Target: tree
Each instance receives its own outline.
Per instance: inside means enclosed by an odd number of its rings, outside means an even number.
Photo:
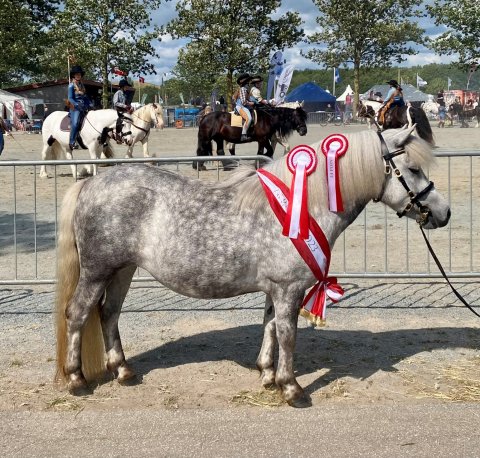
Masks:
[[[449,55],[458,53],[458,63],[464,66],[468,66],[474,63],[480,63],[480,4],[478,0],[436,0],[433,5],[427,6],[428,11],[434,20],[436,25],[443,25],[447,27],[447,31],[434,39],[430,39],[430,45],[432,49],[441,54],[445,54]]]
[[[288,12],[273,20],[272,15],[281,5],[281,0],[197,0],[179,0],[176,7],[178,17],[172,20],[165,28],[165,32],[171,34],[173,38],[187,38],[191,40],[180,55],[175,73],[187,81],[192,78],[192,84],[198,84],[198,80],[204,84],[210,85],[222,74],[226,76],[227,84],[227,101],[230,102],[233,91],[233,74],[241,71],[262,72],[268,70],[270,51],[292,46],[300,40],[304,31],[300,29],[301,21],[299,14],[294,12]]]
[[[135,75],[155,73],[154,66],[151,61],[152,57],[158,57],[151,42],[158,37],[158,29],[151,27],[150,10],[157,8],[162,0],[64,0],[64,9],[57,14],[51,33],[58,44],[46,58],[53,62],[49,69],[50,75],[66,75],[67,59],[72,63],[81,64],[91,75],[101,78],[103,85],[102,103],[105,108],[108,104],[108,76],[112,68],[116,66],[125,71]]]
[[[361,69],[373,68],[379,66],[385,66],[394,61],[399,63],[405,60],[404,56],[418,53],[408,42],[422,43],[423,30],[410,19],[421,14],[415,9],[423,0],[365,0],[354,2],[350,0],[312,0],[322,13],[316,20],[322,30],[307,37],[310,44],[320,44],[324,47],[306,52],[305,56],[313,61],[328,67],[337,67],[342,64],[353,66],[354,80],[355,107],[358,103]],[[386,75],[385,78],[390,79],[393,75]]]
[[[2,49],[2,57],[0,61],[0,81],[4,84],[12,84],[22,81],[24,77],[37,73],[39,68],[39,57],[49,45],[47,38],[47,24],[49,24],[58,4],[58,0],[0,0],[0,49]]]

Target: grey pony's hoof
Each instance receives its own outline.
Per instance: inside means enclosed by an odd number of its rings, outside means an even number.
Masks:
[[[289,406],[297,408],[308,408],[312,406],[311,398],[305,395],[304,395],[299,398],[290,400],[287,401],[289,405]]]
[[[93,394],[93,391],[91,387],[87,384],[85,380],[74,380],[76,381],[71,381],[68,385],[68,391],[71,395],[76,396],[84,396]]]

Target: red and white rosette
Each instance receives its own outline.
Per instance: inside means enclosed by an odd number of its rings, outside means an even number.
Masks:
[[[328,191],[329,207],[330,211],[336,212],[340,212],[344,211],[343,203],[340,189],[339,166],[339,157],[346,153],[348,146],[348,140],[344,135],[338,134],[332,134],[324,139],[321,145],[321,150],[326,158],[326,171]]]
[[[287,236],[292,239],[297,239],[299,236],[304,239],[309,239],[309,230],[308,195],[307,176],[313,172],[316,168],[318,160],[314,149],[307,145],[299,145],[291,150],[287,156],[287,165],[293,176],[290,191],[290,196],[285,223],[283,227],[283,235]]]
[[[340,300],[344,293],[343,289],[337,282],[337,277],[326,277],[326,278],[317,282],[310,291],[305,298],[299,313],[314,324],[320,326],[324,324],[326,320],[326,315],[327,297],[334,303],[336,303]]]

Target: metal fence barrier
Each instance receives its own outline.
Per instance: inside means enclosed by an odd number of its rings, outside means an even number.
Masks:
[[[125,163],[155,163],[175,170],[179,173],[196,177],[208,181],[222,180],[232,173],[223,170],[220,162],[233,160],[232,156],[218,157],[193,157],[82,160],[40,161],[0,161],[0,182],[2,186],[2,197],[0,201],[0,285],[50,284],[55,282],[56,266],[57,221],[63,195],[73,182],[70,165],[75,164],[79,170],[87,164],[114,165]],[[331,274],[346,278],[439,278],[440,274],[432,261],[415,222],[404,217],[401,221],[392,210],[381,204],[369,204],[364,211],[337,241],[332,254]],[[437,189],[449,199],[453,216],[447,227],[429,232],[429,238],[450,277],[457,278],[480,277],[480,242],[478,243],[480,220],[480,211],[475,211],[474,203],[480,199],[480,188],[473,185],[480,175],[480,151],[465,151],[461,152],[437,152],[437,165],[432,173]],[[37,179],[40,165],[54,167],[50,170],[52,178],[47,180]],[[235,160],[260,162],[269,158],[256,156],[235,156]],[[209,162],[208,170],[201,172],[192,168],[192,161]],[[152,280],[148,273],[139,269],[134,281]]]

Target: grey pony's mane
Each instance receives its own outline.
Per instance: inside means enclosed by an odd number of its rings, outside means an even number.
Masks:
[[[384,179],[384,163],[382,158],[380,142],[376,133],[368,131],[346,134],[349,144],[348,152],[340,159],[340,177],[342,197],[345,205],[352,204],[361,201],[367,202],[380,194]],[[235,203],[240,211],[254,211],[269,205],[265,198],[264,191],[253,168],[243,167],[228,180],[218,185],[225,187],[235,186],[238,190],[235,194]],[[327,195],[327,190],[324,155],[319,150],[321,142],[310,145],[317,151],[318,163],[316,170],[308,179],[309,208],[313,211],[320,212],[324,211],[328,208]],[[409,142],[404,146],[410,162],[419,167],[425,167],[433,161],[430,145],[420,138],[411,136]],[[285,157],[283,157],[265,166],[265,169],[272,173],[290,187],[292,176],[287,167]],[[382,133],[386,137],[395,135],[397,130],[393,129]]]

